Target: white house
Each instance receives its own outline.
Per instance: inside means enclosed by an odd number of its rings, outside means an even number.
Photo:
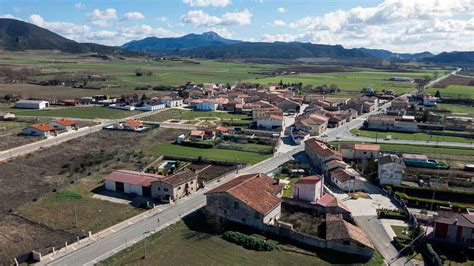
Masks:
[[[437,98],[433,96],[429,95],[425,95],[423,99],[423,105],[426,106],[436,106],[437,104]]]
[[[391,185],[400,185],[404,176],[404,172],[406,168],[405,164],[401,158],[395,155],[385,155],[387,156],[380,157],[378,161],[378,172],[379,184],[384,185],[388,184]]]
[[[322,177],[318,175],[312,175],[314,176],[309,176],[301,178],[294,183],[293,199],[305,201],[310,202],[316,202],[322,197],[323,193],[323,184]]]
[[[343,168],[338,168],[331,171],[330,174],[332,183],[336,185],[340,189],[346,192],[364,191],[365,189],[364,179],[360,176],[358,172],[351,168],[341,169]]]
[[[371,160],[378,158],[378,157],[380,150],[380,145],[376,144],[353,144],[347,143],[349,144],[340,144],[339,147],[340,152],[341,152],[344,159],[355,160]]]
[[[216,111],[218,107],[218,103],[213,102],[209,101],[201,101],[194,104],[194,110],[199,111]]]
[[[75,121],[69,119],[61,118],[63,119],[58,119],[50,121],[48,124],[53,127],[57,130],[63,130],[70,131],[78,128]]]
[[[50,125],[43,123],[39,123],[41,124],[35,124],[25,128],[22,131],[22,135],[33,136],[47,137],[52,136],[56,134],[56,131],[54,127]]]
[[[271,129],[284,126],[283,125],[283,117],[278,115],[266,115],[256,118],[256,123],[258,128]]]
[[[28,109],[44,109],[50,106],[48,101],[38,100],[20,100],[16,102],[14,106],[15,108]]]
[[[140,107],[136,107],[135,109],[137,110],[144,111],[154,111],[163,109],[167,106],[163,103],[152,103],[150,104],[146,104]]]
[[[161,103],[164,103],[166,107],[179,107],[183,105],[183,99],[179,98],[175,98],[168,97],[161,99]]]
[[[15,115],[15,114],[8,112],[1,112],[0,110],[0,120],[6,121],[13,120],[14,120],[16,116]]]

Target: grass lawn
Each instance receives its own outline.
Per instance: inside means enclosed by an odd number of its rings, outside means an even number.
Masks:
[[[21,206],[17,211],[24,216],[53,228],[64,230],[77,235],[82,235],[82,229],[86,232],[91,231],[94,233],[118,223],[138,214],[144,210],[130,206],[97,199],[92,197],[91,190],[97,187],[102,177],[99,173],[86,178],[78,180],[73,184],[66,186],[65,188],[49,194],[33,202]],[[76,216],[77,218],[77,228],[76,225]]]
[[[30,125],[31,124],[26,122],[10,121],[0,121],[0,133],[4,133],[15,130],[20,129],[21,129]]]
[[[293,197],[294,183],[300,179],[300,177],[289,177],[289,182],[286,188],[284,189],[283,194],[284,197],[291,198]]]
[[[140,111],[129,111],[113,109],[105,107],[71,107],[67,108],[61,108],[41,110],[36,110],[18,109],[12,108],[9,110],[19,116],[30,116],[53,117],[61,117],[80,118],[95,119],[93,118],[106,119],[117,119],[126,117],[141,113]]]
[[[447,104],[439,103],[441,104],[437,104],[437,109],[443,110],[447,110],[451,112],[452,113],[458,113],[474,115],[474,106],[465,105],[451,104]]]
[[[273,148],[272,146],[259,144],[251,143],[243,144],[232,142],[225,142],[223,144],[238,148],[244,151],[257,152],[255,151],[262,152],[272,152]]]
[[[161,143],[156,145],[152,146],[149,152],[154,155],[158,155],[162,154],[164,155],[181,157],[190,158],[196,158],[201,157],[204,159],[234,162],[254,164],[258,162],[266,159],[272,156],[271,155],[255,153],[253,152],[218,149],[219,148],[204,149],[192,147],[183,146],[175,144],[167,143]]]
[[[474,139],[465,138],[461,137],[447,136],[443,136],[431,135],[424,133],[414,133],[388,132],[382,132],[366,130],[358,129],[352,129],[349,131],[353,134],[364,137],[383,139],[390,135],[392,139],[403,139],[407,140],[428,141],[451,142],[472,143]]]
[[[102,262],[98,265],[211,265],[327,265],[330,263],[347,263],[347,256],[337,256],[329,252],[321,251],[321,257],[319,254],[289,246],[280,244],[281,249],[279,250],[265,252],[248,250],[242,247],[222,239],[219,235],[210,233],[205,224],[201,222],[198,215],[194,219],[190,215],[180,222],[162,231],[147,238],[147,258],[143,259],[144,251],[144,245],[143,241],[140,242]],[[369,264],[372,265],[382,265],[380,264]]]
[[[395,144],[379,143],[381,150],[386,152],[409,153],[420,153],[429,155],[432,154],[458,155],[474,156],[474,149],[458,147],[442,147],[426,145],[417,145]],[[359,142],[344,142],[332,142],[329,144],[336,145],[346,143],[361,143]]]
[[[450,85],[445,88],[435,88],[437,87],[428,88],[428,89],[424,91],[433,95],[439,90],[441,95],[441,97],[446,96],[452,97],[455,98],[468,98],[473,99],[474,97],[474,86],[460,85]]]
[[[391,227],[394,232],[395,233],[397,237],[408,239],[408,235],[403,233],[403,231],[407,231],[408,227],[404,226],[402,226],[392,225]]]

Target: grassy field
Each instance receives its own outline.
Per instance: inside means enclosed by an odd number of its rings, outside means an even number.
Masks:
[[[429,154],[427,155],[434,154],[453,155],[470,156],[474,156],[474,149],[465,148],[459,147],[443,147],[424,145],[415,145],[397,144],[393,144],[379,143],[381,150],[387,152],[410,153],[416,153]],[[361,143],[359,142],[344,142],[331,142],[332,145],[336,145],[344,143]]]
[[[209,121],[227,120],[228,121],[232,120],[237,121],[251,122],[251,117],[246,115],[227,113],[229,112],[212,112],[198,111],[194,111],[179,109],[170,109],[162,112],[156,115],[146,117],[145,120],[152,121],[161,122],[172,119],[181,120],[190,120],[191,124],[198,123],[197,119],[202,120],[206,120],[207,117]]]
[[[441,136],[431,135],[424,133],[411,133],[389,132],[381,132],[365,130],[357,129],[352,129],[349,131],[353,134],[364,137],[383,139],[387,136],[390,135],[392,139],[403,139],[407,140],[428,141],[451,142],[472,143],[474,140],[468,138],[449,136]]]
[[[108,119],[117,119],[126,117],[141,113],[140,111],[128,111],[108,108],[106,107],[70,107],[66,108],[56,108],[41,110],[33,110],[10,108],[3,108],[4,111],[9,111],[14,113],[19,116],[28,116],[51,117],[61,117],[80,118],[95,119],[93,118]]]
[[[452,113],[466,114],[470,115],[474,115],[474,106],[465,105],[451,104],[447,104],[439,103],[441,104],[437,104],[437,109],[450,111]]]
[[[228,150],[215,148],[209,149],[205,149],[183,146],[175,144],[167,143],[162,143],[155,145],[150,149],[149,153],[153,155],[157,155],[161,154],[171,156],[184,157],[197,159],[195,158],[201,157],[204,159],[233,162],[254,164],[258,162],[266,159],[270,157],[271,155],[257,153],[244,151]]]
[[[15,131],[16,130],[21,129],[29,125],[30,124],[26,122],[10,121],[0,121],[0,134],[2,133],[6,133],[11,131]]]
[[[384,90],[394,90],[396,94],[402,94],[413,90],[415,85],[414,83],[393,82],[388,80],[392,77],[401,76],[415,78],[420,78],[426,75],[432,76],[432,72],[422,71],[397,73],[399,72],[389,72],[370,70],[363,70],[355,72],[321,73],[308,73],[288,76],[270,77],[250,80],[261,84],[276,83],[282,81],[285,83],[294,83],[301,82],[305,85],[310,85],[315,86],[335,84],[341,89],[341,93],[336,94],[335,96],[344,95],[358,94],[363,87],[372,87],[379,91]]]
[[[455,98],[468,98],[473,99],[474,97],[474,86],[458,85],[450,85],[445,88],[430,88],[424,91],[433,95],[439,90],[441,95],[441,97],[446,96],[452,97]]]
[[[186,217],[184,222],[180,222],[166,229],[159,233],[153,235],[126,250],[121,252],[101,263],[99,265],[187,265],[191,264],[194,265],[328,265],[329,263],[323,259],[319,258],[317,254],[292,247],[281,245],[283,249],[267,252],[263,252],[248,250],[242,247],[224,240],[218,235],[213,234],[204,229],[205,226],[196,218],[192,218]],[[147,257],[143,259],[144,251],[144,241],[146,241],[147,249]]]

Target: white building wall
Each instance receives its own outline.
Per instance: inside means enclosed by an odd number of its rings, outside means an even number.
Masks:
[[[31,127],[29,127],[22,130],[22,132],[23,135],[35,136],[46,137],[50,136],[50,132],[44,132]]]
[[[281,204],[280,204],[269,213],[265,216],[263,218],[263,222],[267,224],[273,224],[280,218],[281,212]]]
[[[116,186],[115,181],[109,180],[105,180],[105,189],[107,190],[116,191]]]

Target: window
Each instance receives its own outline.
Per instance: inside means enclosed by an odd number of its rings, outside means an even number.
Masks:
[[[239,207],[239,203],[238,202],[234,202],[234,209],[238,209]]]
[[[162,188],[158,187],[157,190],[160,191],[161,189]]]
[[[193,184],[193,181],[190,181],[190,184]]]
[[[163,190],[167,192],[168,190],[168,188],[164,188]]]
[[[182,188],[179,186],[178,189],[179,190]]]

